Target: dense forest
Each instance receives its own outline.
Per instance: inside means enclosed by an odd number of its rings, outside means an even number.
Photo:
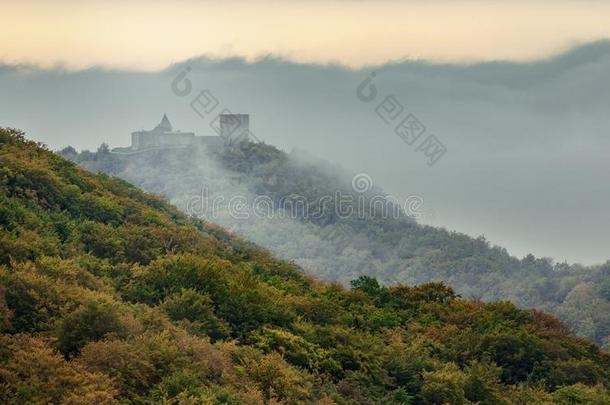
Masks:
[[[334,206],[318,215],[302,215],[302,211],[296,209],[294,215],[257,217],[245,220],[227,214],[214,216],[211,220],[264,247],[280,258],[291,260],[323,280],[338,281],[347,287],[350,281],[361,276],[373,276],[384,285],[399,283],[410,285],[443,281],[464,297],[486,301],[508,300],[524,308],[537,308],[557,316],[580,336],[587,338],[608,349],[610,345],[610,264],[586,267],[577,264],[555,263],[550,259],[529,255],[521,259],[509,255],[505,249],[492,245],[482,237],[476,238],[439,228],[421,225],[407,215],[399,216],[375,215],[375,210],[365,209],[366,216],[339,217]],[[72,148],[64,149],[61,154],[94,172],[101,172],[119,176],[151,192],[163,195],[182,210],[197,214],[191,203],[202,194],[202,188],[209,192],[209,197],[223,196],[226,203],[233,195],[246,196],[250,202],[258,196],[271,198],[274,207],[284,207],[296,196],[303,198],[310,207],[309,213],[316,210],[324,196],[331,196],[339,190],[344,195],[352,195],[355,201],[363,197],[365,208],[372,207],[384,191],[374,187],[363,194],[356,193],[351,185],[352,176],[333,164],[299,153],[288,154],[269,145],[245,142],[212,154],[204,150],[154,151],[126,156],[110,153],[108,146],[103,144],[96,152],[77,152]]]
[[[610,356],[586,340],[571,336],[564,324],[540,311],[519,309],[509,302],[486,303],[462,298],[443,283],[383,286],[373,277],[363,276],[351,281],[351,287],[317,281],[293,264],[279,259],[216,226],[184,215],[160,198],[141,191],[123,180],[102,174],[93,175],[30,140],[17,130],[0,128],[0,402],[7,404],[111,404],[115,403],[238,404],[306,403],[329,404],[607,404],[610,400]]]

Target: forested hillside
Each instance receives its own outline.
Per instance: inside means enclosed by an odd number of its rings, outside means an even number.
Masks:
[[[476,239],[460,233],[418,224],[406,214],[396,218],[385,215],[376,215],[339,217],[335,206],[317,215],[302,215],[302,210],[294,210],[293,215],[279,215],[276,208],[274,215],[254,216],[244,219],[229,215],[226,209],[210,219],[271,250],[276,256],[293,261],[320,278],[349,285],[349,281],[364,275],[376,277],[384,284],[400,283],[414,285],[434,281],[444,281],[463,296],[486,301],[509,300],[524,308],[538,308],[556,315],[578,334],[608,348],[610,332],[610,264],[587,267],[562,263],[553,263],[551,259],[529,256],[519,259],[509,255],[505,249],[491,245],[482,236]],[[202,214],[201,203],[204,188],[210,201],[221,195],[226,203],[233,196],[245,196],[250,203],[259,195],[271,198],[274,207],[284,207],[297,196],[302,197],[310,207],[309,212],[315,211],[325,196],[334,196],[337,191],[354,197],[355,204],[364,197],[364,207],[369,208],[384,191],[375,188],[361,194],[352,190],[352,176],[329,163],[296,154],[287,154],[269,145],[243,143],[237,147],[213,154],[200,150],[154,151],[128,156],[112,154],[104,144],[97,152],[77,152],[71,148],[63,149],[62,154],[94,172],[109,173],[127,179],[148,191],[164,195],[180,208],[195,215]]]
[[[185,216],[159,198],[144,193],[124,181],[101,174],[93,175],[23,137],[19,131],[0,129],[0,402],[8,404],[38,403],[99,404],[126,403],[235,404],[307,403],[330,404],[548,404],[604,404],[609,402],[610,356],[585,340],[569,336],[561,323],[542,312],[521,310],[507,302],[488,303],[464,300],[443,284],[380,286],[374,278],[362,277],[352,282],[352,289],[316,281],[291,264],[284,262],[216,227]]]

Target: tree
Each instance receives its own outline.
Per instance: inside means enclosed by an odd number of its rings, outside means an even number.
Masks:
[[[221,339],[229,336],[230,330],[228,324],[215,315],[213,305],[209,295],[200,293],[192,289],[183,289],[182,291],[167,297],[161,305],[161,307],[169,316],[174,321],[179,321],[179,324],[185,327],[188,331],[207,335],[214,340]]]
[[[106,375],[100,373],[88,371],[78,364],[73,362],[66,362],[61,355],[54,351],[40,339],[21,335],[0,335],[0,399],[0,403],[8,405],[33,404],[72,404],[76,405],[101,404],[119,404],[115,399],[118,394],[111,381]]]
[[[466,377],[455,364],[449,364],[440,369],[435,371],[423,371],[423,385],[421,391],[421,396],[424,404],[439,405],[447,404],[458,405],[465,404],[467,401],[465,395],[464,387],[466,383]]]
[[[58,340],[58,348],[64,355],[69,356],[73,355],[79,351],[86,343],[99,340],[110,335],[121,337],[126,335],[126,328],[121,321],[114,306],[109,304],[93,301],[89,301],[64,317],[59,323],[57,332]]]

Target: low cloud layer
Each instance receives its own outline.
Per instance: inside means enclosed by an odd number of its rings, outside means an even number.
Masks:
[[[102,141],[114,146],[128,145],[131,131],[152,128],[166,112],[175,128],[211,136],[210,116],[200,117],[189,104],[203,90],[208,89],[222,108],[251,114],[251,127],[257,138],[287,150],[297,148],[336,163],[355,173],[368,173],[375,183],[401,200],[414,193],[423,197],[425,206],[434,216],[425,219],[429,223],[485,237],[519,256],[528,253],[588,264],[605,261],[608,257],[610,218],[606,203],[610,200],[610,188],[607,184],[610,119],[610,43],[602,42],[578,48],[556,58],[527,64],[503,63],[457,65],[410,62],[385,65],[363,70],[349,70],[336,66],[300,65],[270,58],[251,63],[238,59],[219,60],[195,59],[157,73],[138,73],[94,69],[75,72],[8,66],[0,67],[0,125],[24,128],[30,137],[48,143],[52,149],[70,145],[80,148],[96,148]],[[426,135],[433,133],[448,151],[431,167],[426,156],[393,133],[397,122],[411,113],[426,127]],[[375,110],[390,95],[403,107],[396,119],[386,123]],[[377,97],[369,103],[357,98],[356,88],[373,72]],[[171,82],[189,66],[190,94],[181,97],[172,92]]]

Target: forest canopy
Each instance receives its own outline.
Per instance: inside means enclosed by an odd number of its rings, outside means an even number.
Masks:
[[[0,128],[0,402],[8,404],[36,403],[101,404],[127,403],[228,404],[316,403],[321,404],[604,404],[610,402],[610,356],[589,341],[571,335],[564,324],[541,311],[520,309],[506,301],[488,303],[461,298],[450,286],[440,283],[386,285],[367,275],[356,278],[348,288],[336,283],[324,283],[303,272],[297,265],[279,259],[217,226],[186,216],[161,198],[143,192],[123,180],[103,174],[93,175],[30,140],[17,130]]]
[[[587,267],[576,264],[554,263],[550,258],[538,258],[531,255],[519,258],[510,255],[504,248],[492,245],[483,237],[473,238],[465,234],[420,224],[406,213],[401,216],[376,215],[339,217],[337,207],[331,207],[320,215],[302,215],[303,210],[295,209],[291,218],[282,218],[267,216],[248,221],[227,215],[212,216],[211,220],[268,249],[276,256],[296,263],[307,271],[326,281],[338,281],[348,287],[351,280],[363,276],[375,277],[384,285],[399,283],[412,285],[440,281],[448,284],[464,297],[487,301],[508,300],[523,308],[536,308],[557,316],[579,335],[595,342],[606,349],[610,348],[610,263]],[[194,201],[200,201],[203,191],[228,201],[235,196],[246,196],[251,202],[260,196],[270,200],[275,207],[286,207],[298,197],[310,205],[309,212],[319,211],[320,201],[339,192],[364,207],[367,214],[378,202],[394,207],[381,188],[373,187],[366,193],[356,193],[352,186],[353,176],[335,165],[300,152],[286,153],[272,146],[259,143],[244,142],[212,154],[203,149],[153,151],[127,156],[110,153],[108,147],[103,145],[95,152],[77,152],[72,148],[64,149],[61,154],[91,171],[119,176],[150,192],[164,195],[182,211],[205,217]]]

